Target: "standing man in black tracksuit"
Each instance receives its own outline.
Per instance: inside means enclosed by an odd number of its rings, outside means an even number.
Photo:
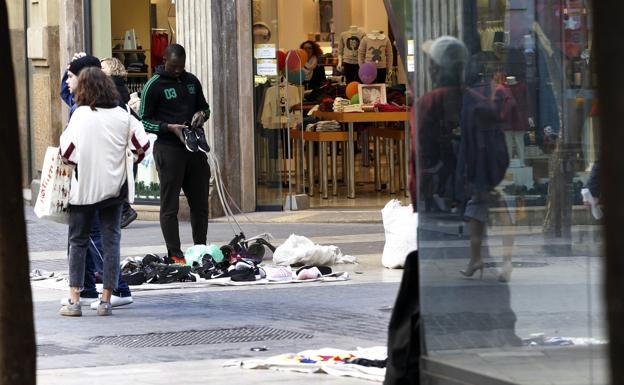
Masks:
[[[147,131],[158,135],[153,152],[160,182],[160,222],[168,253],[168,262],[185,263],[181,248],[177,215],[179,207],[179,193],[183,190],[190,205],[192,233],[194,244],[206,244],[208,223],[208,199],[210,172],[206,154],[209,150],[205,137],[203,125],[210,115],[209,106],[203,94],[200,82],[194,75],[184,70],[186,57],[184,47],[175,43],[166,48],[164,66],[157,69],[156,74],[147,82],[142,93],[142,100],[140,113],[142,121]]]

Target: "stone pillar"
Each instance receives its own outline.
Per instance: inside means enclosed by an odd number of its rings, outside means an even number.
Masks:
[[[255,153],[254,122],[253,69],[251,57],[252,53],[252,16],[248,1],[238,0],[237,5],[238,18],[237,22],[238,34],[237,42],[238,46],[238,80],[239,104],[238,108],[240,159],[241,178],[240,182],[241,194],[241,207],[245,212],[255,211],[256,203]]]
[[[239,203],[241,199],[241,153],[245,150],[240,147],[240,130],[238,108],[243,102],[238,99],[238,82],[239,78],[238,67],[239,59],[237,41],[238,37],[237,16],[237,1],[224,2],[218,1],[211,1],[211,19],[212,33],[209,42],[212,53],[212,110],[213,132],[213,148],[221,166],[221,174],[225,185],[234,199]],[[217,213],[219,209],[218,198],[212,200],[213,213]]]
[[[27,55],[26,51],[25,38],[26,30],[24,14],[24,4],[22,0],[8,0],[7,7],[9,19],[9,31],[14,74],[16,80],[16,84],[24,84],[24,79],[27,79],[26,60]],[[28,116],[28,88],[24,86],[20,87],[16,87],[16,95],[17,101],[19,133],[22,170],[22,186],[27,186],[30,182],[31,163],[30,158],[30,140]]]
[[[198,77],[202,84],[212,111],[208,126],[208,137],[212,150],[212,154],[218,159],[224,184],[236,203],[245,211],[253,211],[255,207],[255,189],[253,131],[253,107],[251,57],[251,16],[248,1],[243,0],[226,2],[198,0],[178,0],[176,4],[177,24],[177,40],[187,50],[187,69]],[[222,215],[222,210],[217,194],[213,194],[211,189],[211,215]]]
[[[37,2],[28,2],[29,12],[29,25],[27,30],[28,42],[28,58],[32,63],[31,84],[31,122],[33,174],[33,178],[38,178],[47,146],[57,146],[63,125],[61,103],[59,95],[61,70],[59,54],[59,1],[41,0]]]
[[[84,23],[83,0],[60,0],[61,5],[59,11],[59,16],[63,23],[59,23],[60,27],[60,58],[62,63],[68,63],[71,59],[74,53],[78,52],[85,51],[84,30]]]

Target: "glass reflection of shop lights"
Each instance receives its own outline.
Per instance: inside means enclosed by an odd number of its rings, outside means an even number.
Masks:
[[[290,131],[291,123],[291,118],[289,98],[289,73],[288,68],[289,58],[294,54],[299,64],[299,68],[303,67],[301,57],[293,50],[289,50],[285,58],[286,68],[286,80],[285,95],[287,107],[286,109],[287,113],[287,156],[292,156]],[[299,75],[299,84],[297,87],[297,91],[299,94],[301,119],[301,123],[296,125],[298,129],[300,124],[301,135],[299,139],[302,150],[304,145],[303,136],[304,132],[303,121],[303,96],[300,88],[303,82],[303,78],[301,76],[301,69]],[[289,157],[287,161],[288,167],[288,203],[286,206],[292,211],[293,206],[292,181],[292,163]],[[297,179],[302,181],[302,186],[297,188],[305,194],[305,177],[301,177],[297,174]],[[303,155],[297,160],[297,162],[302,161],[300,169],[303,173]]]

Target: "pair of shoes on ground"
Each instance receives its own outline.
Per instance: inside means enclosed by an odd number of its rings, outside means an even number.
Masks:
[[[77,317],[82,316],[81,301],[77,303],[71,303],[71,301],[67,300],[67,304],[62,306],[58,313],[63,316]],[[99,300],[91,304],[91,308],[97,311],[97,316],[108,316],[112,315],[112,309],[113,305],[109,302],[104,302]],[[98,305],[94,307],[93,305]]]
[[[70,298],[63,298],[61,301],[61,305],[65,306],[72,305],[82,306],[86,307],[89,306],[92,310],[97,310],[100,303],[101,302],[99,297],[90,298],[88,297],[81,297],[78,304],[70,304]],[[119,295],[112,295],[111,298],[110,303],[112,307],[118,307],[126,305],[133,303],[133,299],[131,295],[125,295],[127,296]]]
[[[268,265],[260,268],[261,272],[261,276],[265,277],[268,281],[273,282],[277,282],[290,281],[294,279],[292,270],[290,266],[280,266]]]
[[[135,220],[137,219],[138,215],[136,211],[130,207],[122,213],[121,228],[125,228],[131,223]]]
[[[327,275],[332,273],[332,269],[327,266],[303,266],[297,270],[295,274],[296,274],[297,280],[309,280],[321,278],[322,276]]]
[[[201,151],[202,152],[207,153],[211,150],[206,140],[205,133],[203,127],[187,127],[183,129],[184,143],[188,151],[195,152]]]

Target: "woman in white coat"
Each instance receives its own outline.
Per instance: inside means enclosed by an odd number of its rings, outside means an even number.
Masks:
[[[59,310],[62,316],[81,316],[80,295],[84,281],[85,259],[91,225],[98,211],[101,225],[104,263],[103,276],[104,289],[97,311],[97,315],[112,315],[110,300],[112,292],[117,287],[119,268],[122,206],[128,197],[128,176],[126,162],[126,149],[130,149],[134,154],[135,161],[139,162],[150,149],[149,141],[142,124],[126,110],[118,106],[119,95],[113,82],[100,68],[84,68],[80,73],[75,94],[78,107],[73,114],[68,126],[60,138],[60,151],[65,162],[76,165],[70,191],[69,208],[69,244],[70,302]]]

